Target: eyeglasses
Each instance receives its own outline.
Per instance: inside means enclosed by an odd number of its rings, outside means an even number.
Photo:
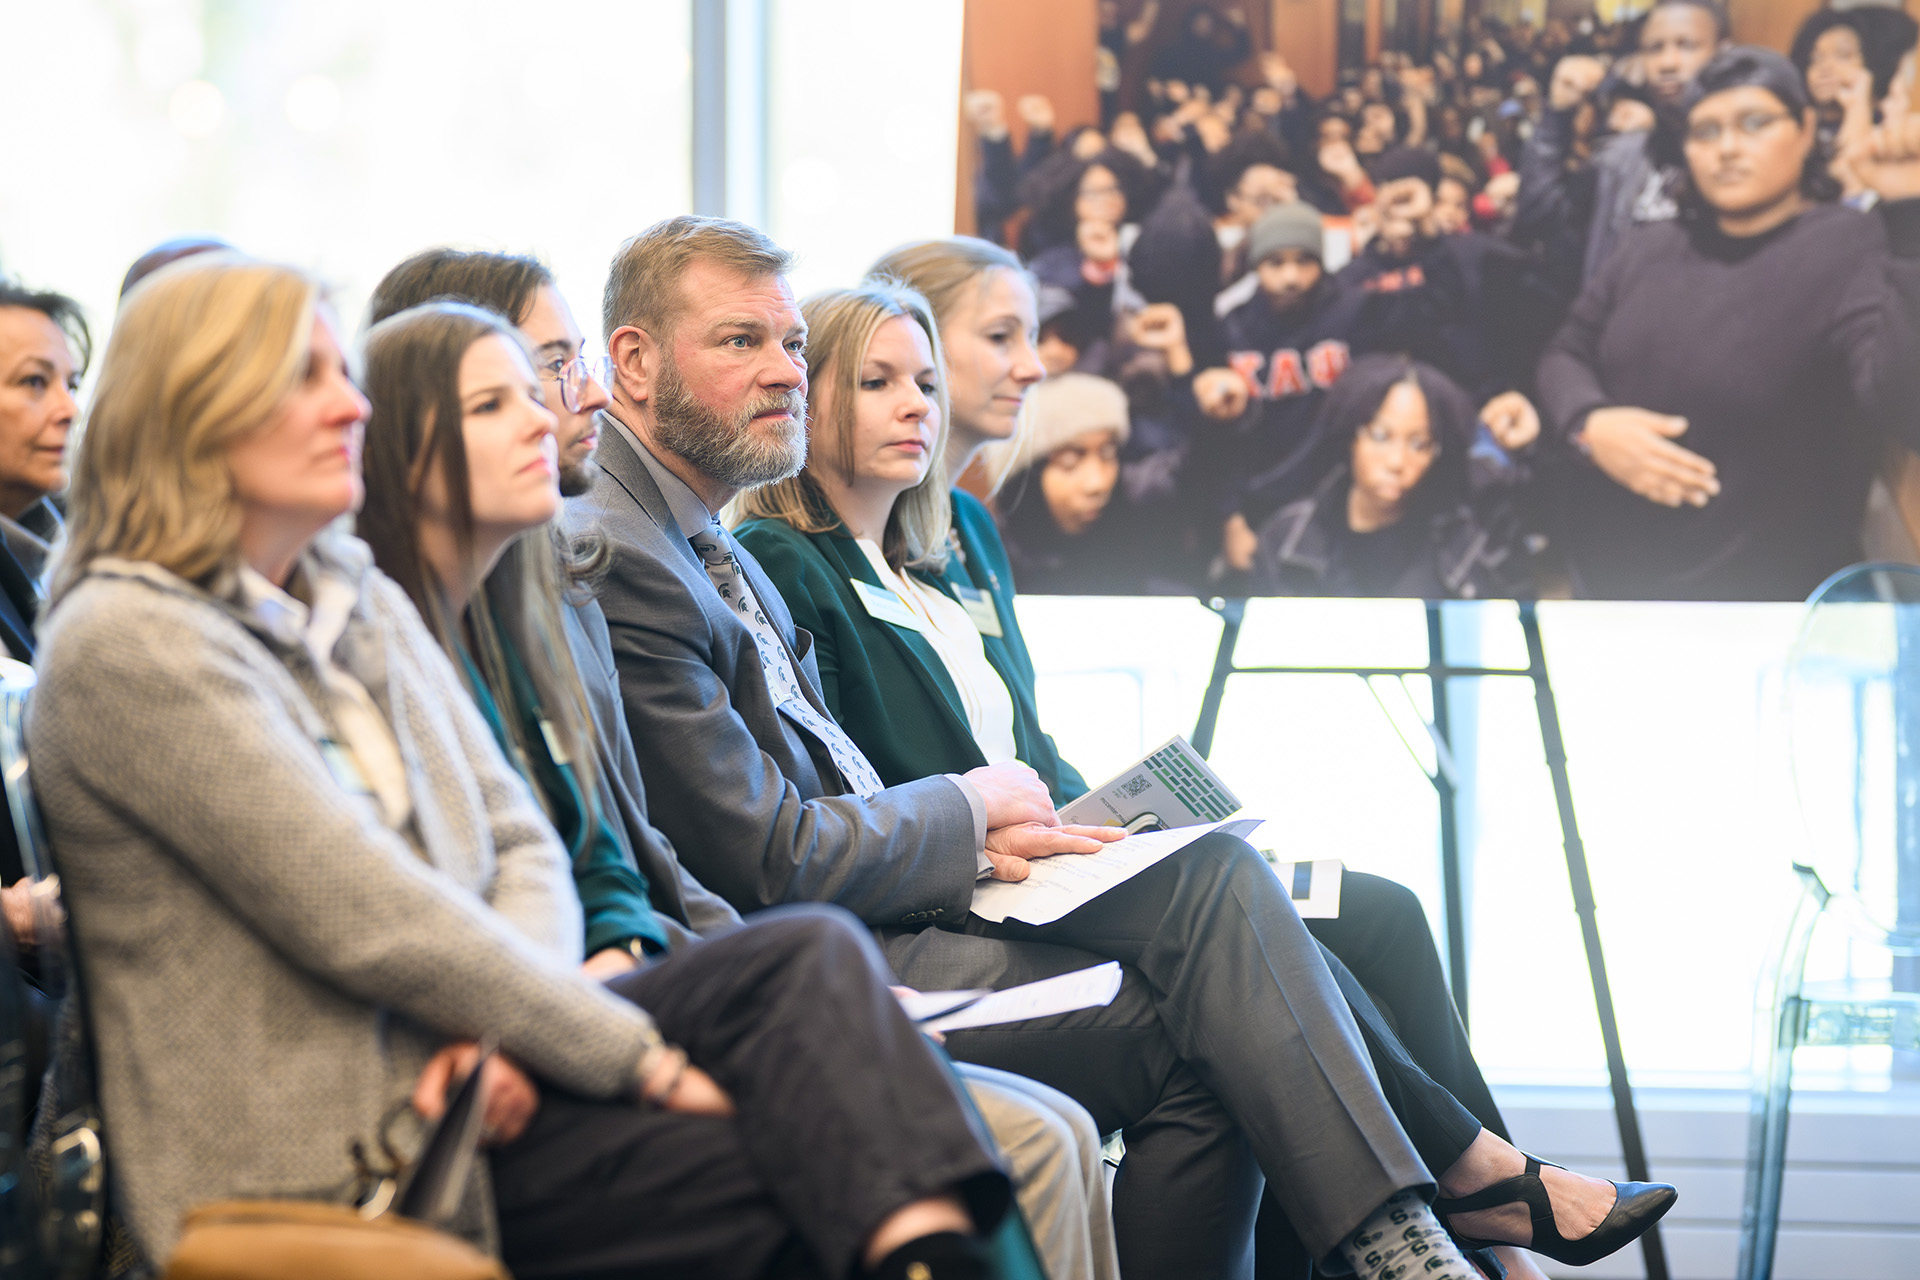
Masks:
[[[1791,119],[1790,113],[1754,111],[1742,114],[1729,123],[1717,120],[1705,120],[1689,125],[1684,137],[1689,145],[1711,146],[1720,142],[1730,128],[1743,138],[1750,140],[1759,138],[1768,128],[1781,121]]]
[[[589,383],[597,384],[601,389],[611,392],[613,369],[610,357],[602,356],[591,361],[582,356],[570,360],[556,358],[540,368],[539,372],[543,380],[559,382],[562,402],[568,413],[581,413]]]

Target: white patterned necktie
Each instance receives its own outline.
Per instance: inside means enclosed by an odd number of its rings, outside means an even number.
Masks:
[[[817,711],[806,697],[785,645],[759,605],[745,579],[725,530],[716,522],[690,539],[722,600],[732,607],[753,635],[764,675],[777,705],[825,745],[848,787],[863,798],[883,789],[883,782],[859,748],[831,718]]]

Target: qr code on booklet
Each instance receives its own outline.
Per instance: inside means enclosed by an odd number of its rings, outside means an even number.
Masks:
[[[1137,774],[1121,783],[1119,788],[1123,795],[1128,798],[1136,797],[1149,790],[1152,785],[1150,777],[1144,774]]]

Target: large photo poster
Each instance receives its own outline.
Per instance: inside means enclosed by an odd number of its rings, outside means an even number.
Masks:
[[[989,502],[1025,593],[1792,600],[1862,558],[1913,560],[1920,519],[1920,248],[1912,16],[1891,5],[1735,4],[1690,0],[1589,9],[1433,0],[1276,0],[1263,4],[1122,0],[1039,6],[968,0],[957,229],[1014,249],[1031,275],[1039,364],[1015,437],[990,448],[962,482]]]

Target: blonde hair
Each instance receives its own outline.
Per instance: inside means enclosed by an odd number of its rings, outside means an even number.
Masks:
[[[53,571],[50,593],[56,603],[98,557],[115,556],[152,562],[191,582],[211,588],[238,568],[241,513],[226,455],[231,443],[267,425],[305,375],[320,287],[312,276],[293,268],[224,253],[196,255],[156,272],[127,295],[116,319],[76,453],[68,505],[65,541]]]
[[[962,235],[902,244],[872,265],[868,277],[896,280],[919,292],[931,306],[936,319],[944,324],[952,315],[969,289],[979,290],[985,284],[984,277],[996,270],[1010,270],[1024,279],[1037,290],[1037,282],[1012,251],[982,239]]]
[[[610,342],[614,331],[629,325],[642,329],[657,340],[666,340],[687,304],[681,277],[696,262],[705,261],[752,279],[788,273],[793,258],[760,231],[743,223],[710,217],[681,215],[661,221],[626,241],[613,258],[603,295],[603,339]]]
[[[882,553],[896,572],[904,566],[938,572],[948,562],[951,513],[944,456],[949,412],[943,353],[933,309],[922,295],[898,281],[871,278],[857,288],[826,291],[805,299],[801,311],[807,325],[809,450],[806,467],[795,476],[745,493],[734,503],[736,520],[762,517],[778,519],[807,534],[831,532],[843,524],[813,473],[827,455],[843,474],[851,474],[854,464],[852,439],[859,373],[874,335],[883,323],[894,318],[908,318],[927,335],[936,372],[935,411],[939,417],[928,470],[920,482],[895,499],[881,542]],[[827,395],[828,413],[820,411],[823,391]]]

